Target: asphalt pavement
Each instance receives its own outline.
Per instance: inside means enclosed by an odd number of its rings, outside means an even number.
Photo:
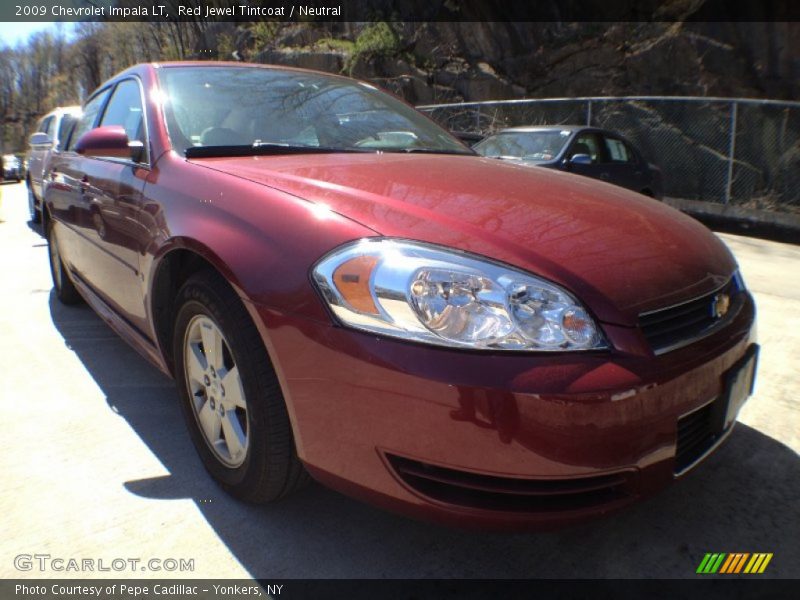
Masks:
[[[0,489],[0,578],[36,577],[483,578],[691,578],[706,552],[774,552],[764,577],[800,578],[800,367],[800,246],[721,234],[734,252],[757,302],[762,353],[756,392],[740,414],[740,422],[726,444],[700,467],[658,496],[609,518],[553,533],[500,534],[448,529],[396,516],[360,503],[315,484],[273,506],[255,507],[232,500],[209,479],[193,449],[179,411],[174,384],[124,343],[87,306],[61,306],[51,291],[46,245],[39,229],[28,222],[25,184],[3,184],[0,211],[0,405],[5,409],[0,445],[0,469],[5,484]],[[79,571],[56,570],[70,559],[79,561]]]

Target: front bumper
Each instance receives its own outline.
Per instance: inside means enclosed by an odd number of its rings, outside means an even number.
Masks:
[[[621,351],[551,355],[474,353],[405,343],[276,312],[263,306],[249,305],[276,366],[292,422],[298,453],[312,475],[330,487],[388,509],[421,518],[462,526],[507,528],[559,526],[619,509],[668,485],[680,470],[675,460],[678,420],[722,395],[724,374],[745,355],[755,338],[755,307],[748,293],[741,310],[726,328],[685,348],[657,357],[637,346],[637,331],[605,326],[605,332]]]

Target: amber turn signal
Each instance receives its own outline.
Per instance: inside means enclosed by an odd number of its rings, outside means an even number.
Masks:
[[[334,284],[344,300],[354,309],[363,313],[378,315],[379,313],[370,290],[370,276],[378,262],[378,256],[358,256],[343,263],[334,270],[333,277]]]

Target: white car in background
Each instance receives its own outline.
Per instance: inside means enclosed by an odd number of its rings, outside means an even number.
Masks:
[[[29,138],[28,167],[26,179],[30,216],[32,222],[37,223],[41,221],[41,199],[44,194],[44,175],[53,153],[57,153],[66,140],[73,125],[82,113],[81,106],[69,106],[57,108],[43,116],[37,124],[35,131]]]

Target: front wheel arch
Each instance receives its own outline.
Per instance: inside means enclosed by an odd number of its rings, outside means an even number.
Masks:
[[[230,284],[214,269],[202,269],[191,274],[179,289],[173,302],[174,316],[172,342],[173,368],[181,400],[181,407],[194,444],[207,470],[226,491],[243,500],[258,503],[276,500],[303,486],[310,479],[298,457],[288,407],[270,356],[257,328],[241,299]],[[216,327],[221,335],[218,356],[225,354],[223,348],[229,349],[226,355],[232,363],[219,364],[230,369],[235,366],[246,411],[247,432],[246,457],[226,465],[204,431],[199,413],[220,415],[222,419],[231,417],[231,406],[224,407],[226,392],[222,385],[218,389],[214,380],[221,371],[213,368],[209,354],[204,385],[198,385],[198,392],[190,382],[204,377],[189,377],[192,370],[188,356],[201,356],[186,347],[190,328],[198,317]]]
[[[155,336],[168,370],[174,375],[175,371],[173,351],[173,329],[176,312],[175,302],[179,291],[186,281],[195,274],[202,271],[212,271],[217,274],[228,283],[228,279],[208,260],[198,253],[184,247],[179,247],[168,252],[159,259],[156,265],[150,288],[150,308]]]

